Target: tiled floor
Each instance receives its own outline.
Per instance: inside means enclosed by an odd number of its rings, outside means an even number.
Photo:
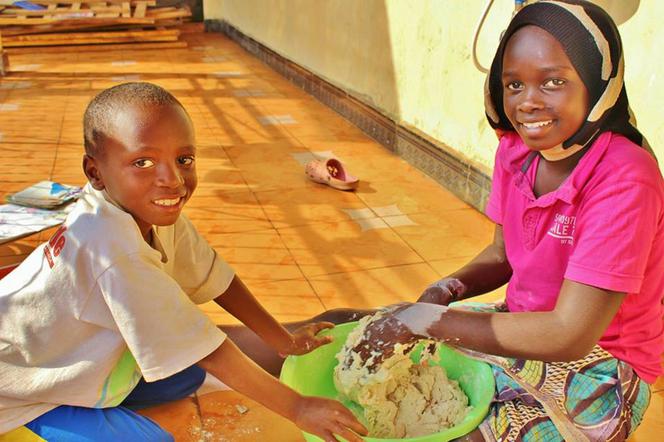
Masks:
[[[169,89],[182,101],[194,120],[199,144],[198,162],[200,186],[185,212],[272,313],[282,321],[301,320],[333,307],[370,307],[413,299],[428,283],[460,266],[491,240],[491,222],[418,171],[371,140],[352,125],[218,34],[186,34],[190,49],[149,51],[83,52],[11,55],[12,74],[0,81],[0,151],[5,159],[0,165],[0,198],[39,180],[50,179],[70,184],[83,184],[81,116],[88,101],[102,89],[123,81],[142,80],[155,82]],[[235,392],[212,392],[146,411],[176,435],[177,441],[303,441],[297,428]],[[321,151],[338,155],[363,182],[357,192],[345,193],[306,181],[301,163]],[[659,382],[645,422],[632,440],[640,442],[659,440],[664,431],[664,382]],[[23,259],[49,231],[0,247],[0,265]],[[213,304],[202,306],[217,323],[231,323],[235,320]]]

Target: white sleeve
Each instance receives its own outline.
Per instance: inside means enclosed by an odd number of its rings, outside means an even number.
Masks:
[[[233,279],[234,273],[233,269],[225,262],[199,233],[188,219],[182,214],[175,226],[175,261],[173,277],[195,303],[200,304],[210,301],[226,291]]]
[[[150,382],[168,377],[196,363],[211,353],[221,345],[226,335],[197,307],[180,287],[177,282],[161,269],[158,262],[151,262],[156,258],[133,253],[116,262],[97,279],[98,286],[109,308],[120,333],[138,364],[146,381]]]

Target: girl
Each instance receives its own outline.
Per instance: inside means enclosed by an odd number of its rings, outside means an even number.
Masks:
[[[459,347],[461,351],[491,363],[496,379],[496,398],[487,418],[466,440],[509,441],[623,441],[639,425],[650,398],[649,386],[661,373],[660,358],[663,350],[664,238],[664,182],[656,161],[640,133],[631,123],[623,76],[623,60],[620,36],[613,20],[600,8],[587,2],[543,0],[525,7],[513,18],[497,50],[486,85],[486,111],[490,124],[501,134],[487,214],[496,223],[494,241],[465,267],[429,287],[415,304],[399,305],[368,329],[367,343],[387,356],[393,344],[429,336]],[[508,282],[506,303],[498,305],[444,305],[493,290]]]

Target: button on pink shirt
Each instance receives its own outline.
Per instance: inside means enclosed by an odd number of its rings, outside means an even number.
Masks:
[[[664,346],[664,181],[654,158],[645,150],[618,134],[603,133],[582,158],[571,174],[557,190],[535,199],[532,189],[539,156],[523,172],[531,152],[515,132],[508,132],[501,140],[496,157],[492,188],[486,211],[488,216],[503,227],[506,253],[514,273],[508,285],[506,301],[511,312],[536,311],[549,311],[554,309],[562,283],[566,279],[608,290],[627,293],[617,314],[599,341],[599,345],[615,357],[630,364],[644,381],[652,383],[662,372],[660,361]]]

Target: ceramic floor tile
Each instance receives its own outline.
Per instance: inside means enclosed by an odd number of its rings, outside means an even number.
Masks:
[[[18,118],[13,117],[11,118],[0,118],[0,130],[2,133],[2,143],[36,143],[53,144],[58,143],[62,126],[62,120],[54,121],[44,120],[40,125],[39,130],[35,130],[30,127],[34,124],[34,119],[27,119],[22,117]]]
[[[198,412],[197,404],[193,398],[186,398],[181,400],[145,409],[139,410],[138,413],[154,420],[164,429],[173,435],[175,440],[179,442],[198,442],[202,439],[200,437],[201,421]]]
[[[408,215],[418,225],[412,226],[400,226],[392,229],[421,256],[428,261],[458,258],[474,257],[493,240],[493,227],[491,222],[482,215],[471,209],[461,209],[454,211],[450,211],[448,216],[443,218],[432,213],[418,213]]]
[[[352,308],[365,309],[383,306],[405,301],[414,302],[424,288],[438,279],[437,273],[426,263],[397,266],[383,268],[310,277],[309,280],[320,298],[326,309],[339,308]]]
[[[230,166],[222,167],[204,170],[198,173],[199,187],[209,186],[213,186],[221,191],[227,191],[242,190],[246,189],[246,181],[239,170]]]
[[[301,144],[292,140],[282,140],[269,143],[260,143],[239,145],[225,146],[224,150],[235,165],[240,167],[246,164],[259,163],[290,162],[293,153],[301,152],[305,149]]]
[[[281,237],[303,272],[307,277],[326,274],[423,262],[421,258],[400,238],[390,229],[371,230],[363,232],[359,226],[352,221],[279,229]]]
[[[298,162],[302,168],[305,168],[309,162],[316,160],[321,161],[325,161],[330,158],[336,158],[341,161],[333,151],[300,151],[296,152],[290,153],[290,156]]]
[[[0,188],[0,201],[5,201],[5,198],[9,195],[24,189],[32,185],[36,182],[36,177],[29,175],[25,175],[25,181],[9,181],[4,179],[5,170],[0,167],[0,176],[3,176],[2,184]]]
[[[356,194],[351,192],[342,192],[323,185],[319,186],[309,186],[302,188],[260,192],[255,193],[256,197],[273,225],[278,228],[291,227],[319,222],[347,221],[348,217],[346,210],[359,210],[367,208]]]
[[[289,158],[284,161],[278,162],[246,163],[239,166],[243,176],[250,187],[253,191],[258,192],[282,189],[293,189],[313,186],[313,183],[306,178],[304,171],[300,164],[292,158]]]
[[[208,192],[194,193],[193,197],[188,201],[185,212],[203,235],[219,233],[226,233],[252,231],[270,229],[272,226],[253,194],[247,191],[222,192],[218,190],[212,194]]]
[[[231,325],[229,324],[237,325],[241,324],[240,321],[235,318],[218,305],[213,301],[198,305],[199,307],[210,319],[214,323],[218,325]]]
[[[437,207],[448,210],[469,208],[469,206],[428,177],[416,177],[409,180],[393,179],[369,181],[360,176],[360,185],[356,193],[368,206],[387,206],[395,203],[403,213],[407,214],[421,212]],[[350,173],[357,173],[349,168]]]
[[[285,322],[308,319],[322,312],[325,308],[307,280],[301,279],[292,280],[274,281],[246,280],[244,281],[251,292],[268,311],[279,320]],[[216,324],[234,324],[238,322],[215,303],[211,302],[200,306]]]
[[[210,162],[216,160],[230,160],[228,156],[222,146],[217,143],[204,143],[197,139],[196,157],[197,159],[197,167],[202,167],[200,166],[206,165]]]
[[[243,122],[236,120],[229,120],[224,117],[220,117],[215,121],[210,123],[212,129],[218,142],[225,146],[260,143],[268,143],[276,141],[291,140],[296,143],[295,137],[290,133],[280,129],[278,126],[256,126],[252,123]]]
[[[629,437],[628,442],[653,442],[659,440],[661,440],[664,433],[664,392],[660,392],[652,395],[651,401],[644,418],[642,422],[633,435]]]
[[[33,181],[36,177],[39,181],[49,179],[56,156],[57,145],[53,144],[21,143],[12,144],[4,141],[0,146],[3,154],[3,162],[0,166],[0,178],[3,183],[23,183]],[[5,191],[6,187],[2,184],[0,192]]]
[[[11,258],[13,257],[22,257],[30,254],[38,243],[39,238],[39,234],[34,234],[19,240],[6,243],[0,244],[0,257],[5,258],[4,264],[20,262]]]
[[[352,142],[311,139],[307,137],[299,139],[310,151],[333,151],[338,158],[340,158],[350,173],[360,178],[360,180],[374,187],[376,182],[387,182],[399,184],[406,183],[430,188],[434,185],[440,186],[409,164],[403,159],[388,151],[365,135],[364,139]]]
[[[659,377],[653,386],[653,391],[658,392],[664,392],[664,375]]]
[[[197,436],[203,440],[226,440],[236,442],[274,441],[285,442],[303,442],[304,440],[301,432],[295,425],[259,404],[234,391],[222,391],[203,395],[198,398],[201,415],[202,426]]]
[[[266,230],[246,233],[208,234],[207,238],[210,244],[217,250],[221,257],[233,267],[243,280],[255,279],[260,280],[271,280],[302,279],[303,275],[297,263],[282,241],[278,233],[274,230]]]

